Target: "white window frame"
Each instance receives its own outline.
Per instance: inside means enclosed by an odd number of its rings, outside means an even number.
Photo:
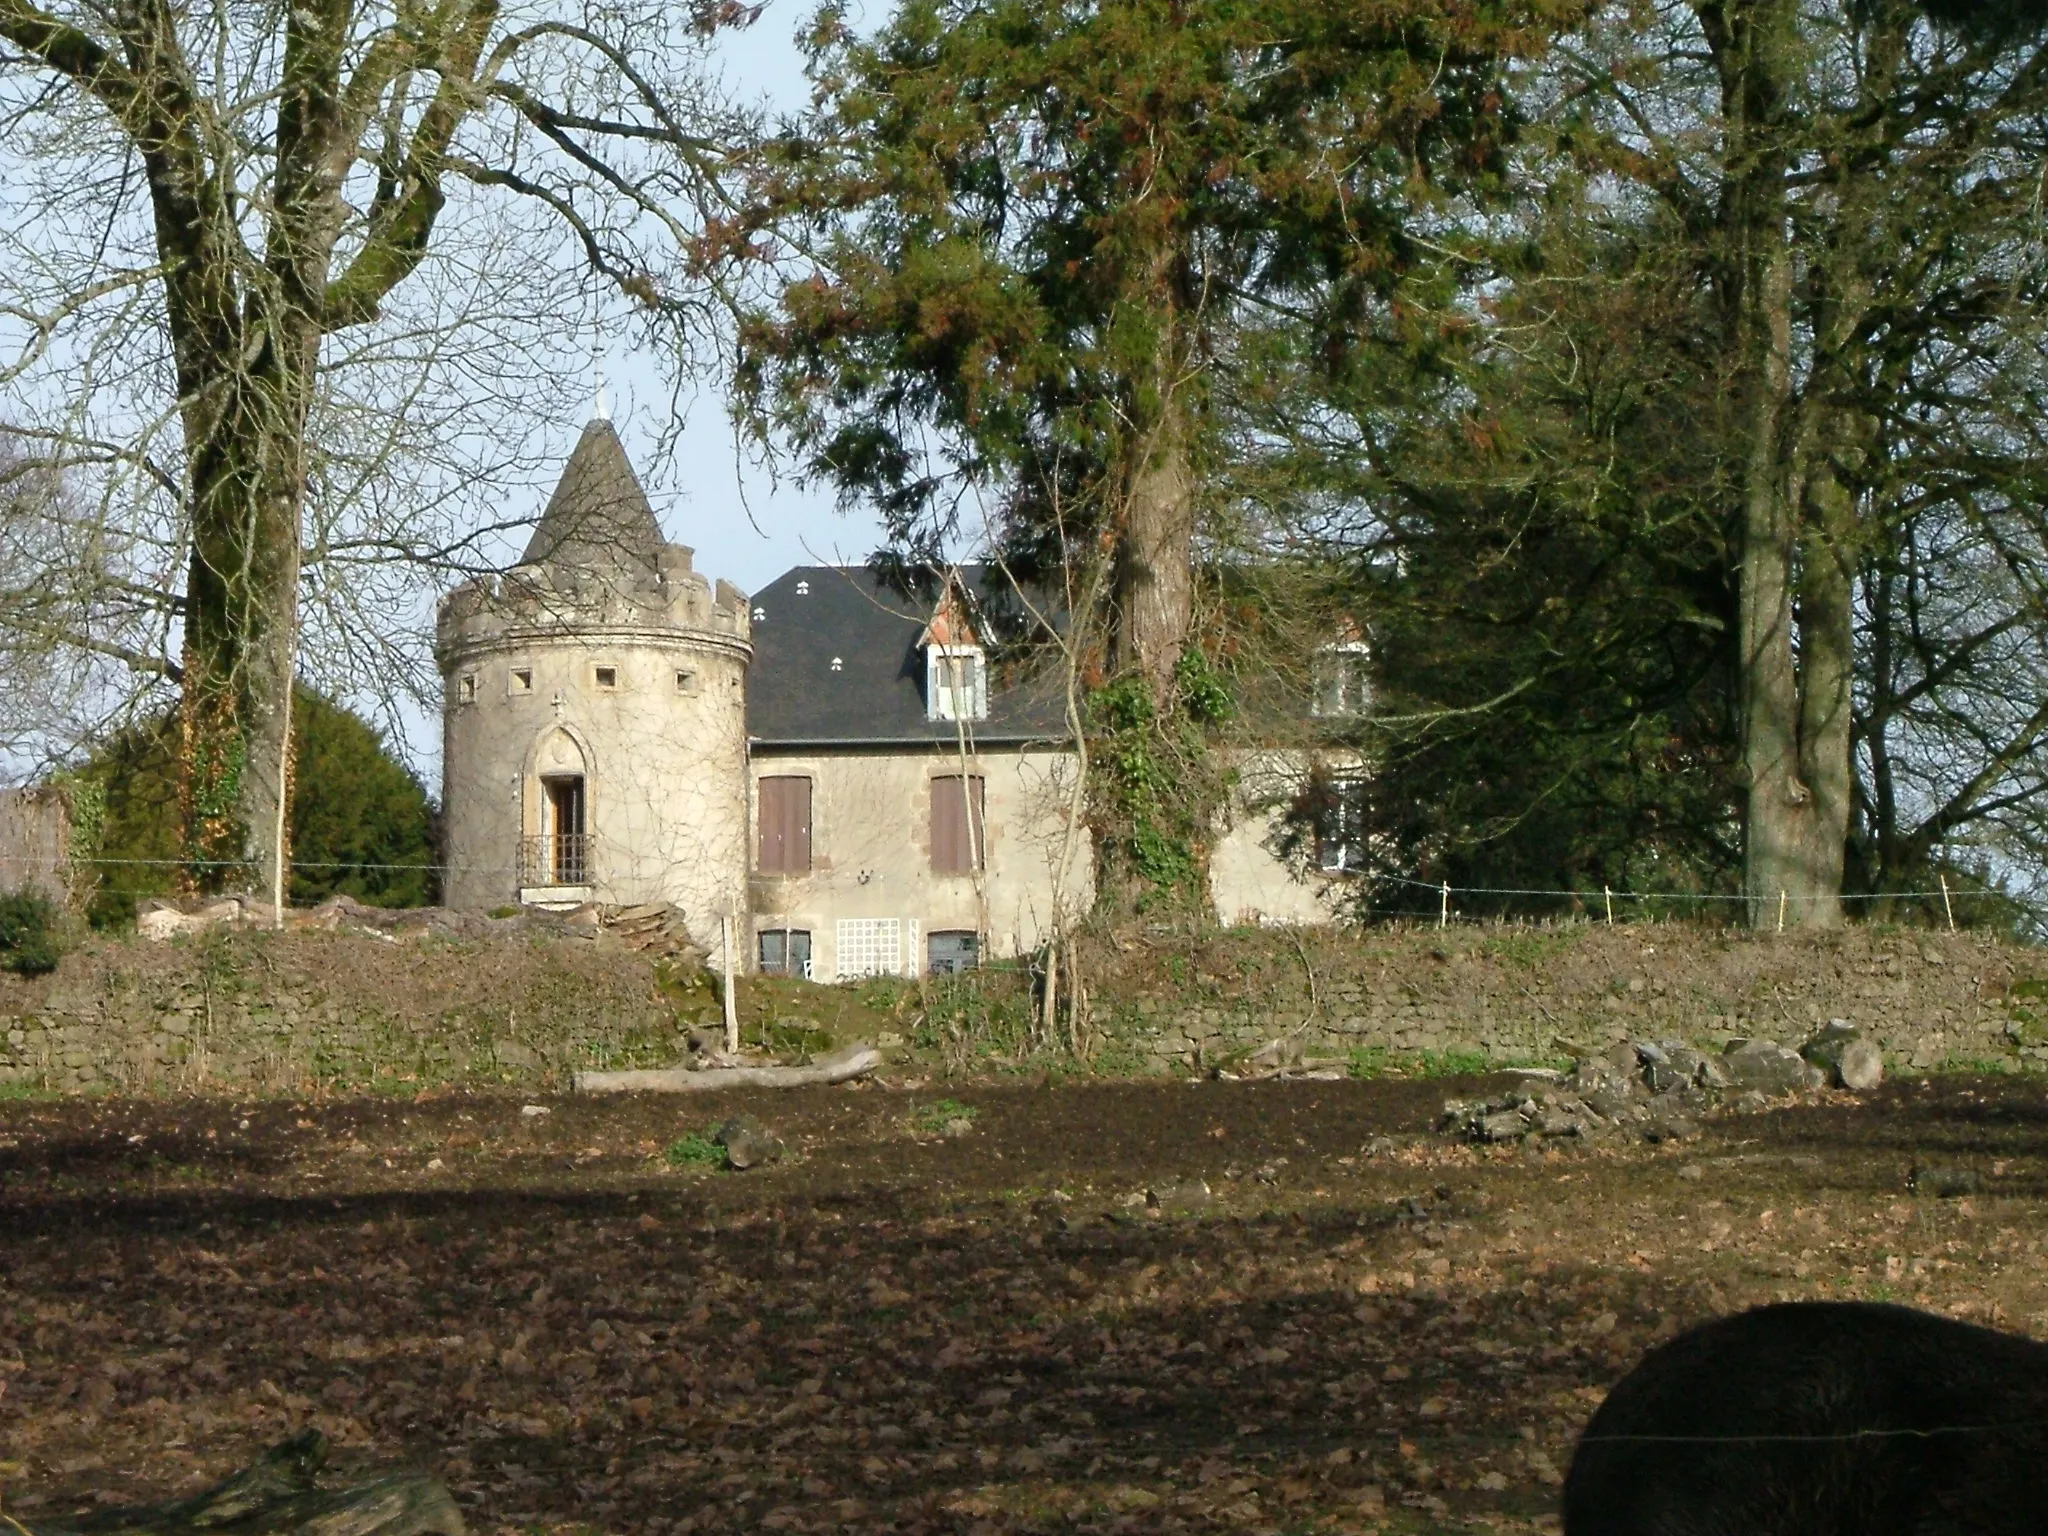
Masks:
[[[1311,715],[1317,718],[1359,718],[1370,714],[1372,703],[1371,648],[1364,642],[1349,641],[1324,645],[1317,650],[1311,664]]]
[[[934,643],[926,646],[928,719],[932,721],[985,720],[988,712],[986,658],[980,646],[943,645]],[[964,688],[944,685],[941,679],[947,669],[944,662],[955,659],[967,662],[971,682]],[[967,694],[965,713],[960,710],[960,696]]]
[[[1365,809],[1363,798],[1366,782],[1363,774],[1349,773],[1331,779],[1324,814],[1315,830],[1318,868],[1324,873],[1334,875],[1356,874],[1364,868],[1366,848]],[[1357,825],[1344,825],[1354,819]]]

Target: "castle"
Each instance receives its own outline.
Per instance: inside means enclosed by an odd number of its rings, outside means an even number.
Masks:
[[[797,567],[751,598],[695,571],[691,549],[667,541],[613,427],[601,417],[586,426],[518,564],[450,591],[439,607],[435,653],[444,678],[445,901],[454,908],[673,903],[700,943],[715,947],[726,918],[736,921],[746,968],[831,979],[963,969],[986,955],[1025,953],[1089,904],[1092,851],[1080,813],[1064,693],[1054,681],[994,677],[987,650],[1049,616],[989,573],[968,567],[943,580],[886,581],[868,567]],[[1330,913],[1328,882],[1289,868],[1272,850],[1270,815],[1247,801],[1224,830],[1212,860],[1213,898],[1226,919],[1316,921]]]

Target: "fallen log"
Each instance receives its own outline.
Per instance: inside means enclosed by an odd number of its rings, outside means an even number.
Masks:
[[[719,1067],[696,1070],[681,1068],[583,1072],[572,1075],[572,1087],[576,1092],[700,1092],[735,1087],[788,1087],[837,1084],[866,1076],[883,1064],[882,1051],[871,1045],[856,1045],[828,1055],[805,1067]]]
[[[255,1463],[192,1498],[161,1505],[114,1508],[76,1521],[25,1522],[6,1516],[7,1536],[197,1536],[421,1536],[464,1536],[464,1522],[447,1488],[437,1479],[420,1472],[392,1471],[349,1486],[321,1489],[315,1477],[328,1456],[329,1442],[322,1432],[310,1428],[264,1453]]]

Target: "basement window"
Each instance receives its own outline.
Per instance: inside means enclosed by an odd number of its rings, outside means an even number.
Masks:
[[[968,930],[941,930],[930,932],[927,941],[927,972],[934,975],[956,974],[975,969],[979,962],[979,934]]]
[[[808,930],[781,928],[762,930],[758,936],[758,963],[761,974],[806,977],[811,976],[811,935]]]

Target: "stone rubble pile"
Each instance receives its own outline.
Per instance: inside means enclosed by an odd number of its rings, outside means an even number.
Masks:
[[[1559,1139],[1593,1139],[1618,1133],[1638,1135],[1650,1141],[1680,1140],[1698,1133],[1698,1116],[1719,1107],[1750,1111],[1802,1090],[1830,1086],[1868,1092],[1882,1080],[1881,1050],[1847,1020],[1833,1020],[1799,1050],[1763,1039],[1735,1040],[1718,1056],[1678,1040],[1623,1042],[1604,1054],[1578,1058],[1569,1073],[1526,1071],[1515,1090],[1486,1099],[1446,1101],[1438,1128],[1453,1138],[1485,1143]]]
[[[286,909],[284,926],[295,931],[353,931],[392,941],[429,935],[458,938],[481,938],[526,931],[563,937],[614,940],[633,951],[646,952],[692,969],[705,966],[707,953],[692,940],[681,909],[665,902],[619,907],[589,903],[560,913],[530,907],[504,917],[438,908],[383,908],[367,905],[345,895],[333,895],[311,908]],[[165,897],[145,900],[137,918],[137,935],[154,942],[214,930],[263,930],[275,926],[275,910],[259,897],[232,894],[183,904]]]

